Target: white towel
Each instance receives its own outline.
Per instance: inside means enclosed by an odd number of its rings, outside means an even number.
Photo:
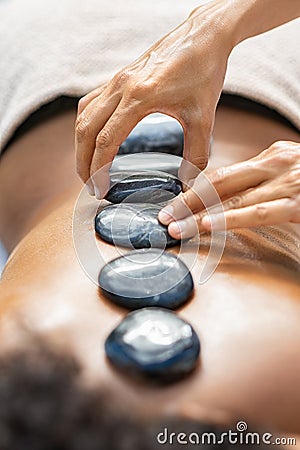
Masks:
[[[152,44],[179,23],[184,20],[192,9],[202,2],[198,0],[83,0],[0,0],[0,149],[4,147],[19,125],[33,112],[43,105],[61,95],[81,96],[113,76],[121,68],[135,59]],[[299,41],[299,20],[241,44],[233,53],[230,60],[224,91],[245,96],[265,104],[283,114],[300,129],[300,66],[298,45]]]
[[[296,19],[264,34],[248,39],[237,46],[230,56],[224,86],[224,92],[244,96],[267,106],[285,117],[300,130],[300,19]]]

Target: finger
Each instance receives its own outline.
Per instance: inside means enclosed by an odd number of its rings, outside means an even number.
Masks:
[[[159,218],[161,222],[167,225],[174,220],[179,220],[185,218],[193,212],[200,211],[206,208],[219,203],[219,197],[223,198],[236,193],[256,186],[266,180],[266,172],[260,162],[250,160],[248,161],[234,164],[230,166],[219,168],[211,172],[201,173],[197,178],[192,188],[177,198],[170,204],[165,207],[159,214]],[[213,193],[217,192],[218,196]]]
[[[274,200],[285,197],[282,191],[275,186],[273,186],[273,183],[266,183],[268,184],[263,184],[257,188],[249,189],[245,191],[237,193],[223,202],[223,207],[225,211],[233,209],[238,209],[257,204]],[[215,213],[213,207],[211,209],[211,213]]]
[[[95,191],[97,198],[103,198],[109,186],[109,171],[113,158],[117,153],[120,146],[140,120],[145,116],[139,112],[136,107],[128,106],[128,103],[123,100],[119,105],[98,135],[96,141],[96,146],[91,165],[91,171],[90,173],[92,177]]]
[[[208,161],[210,134],[210,126],[208,127],[201,126],[201,118],[199,119],[197,115],[187,126],[184,122],[183,124],[184,130],[184,144],[183,157],[184,159],[179,170],[179,177],[184,183],[189,184],[189,181],[195,178],[199,173],[199,169],[204,170],[207,165]]]
[[[292,217],[292,211],[290,199],[286,198],[282,198],[268,202],[265,202],[238,209],[225,211],[223,218],[219,214],[208,216],[204,216],[201,221],[201,225],[204,229],[209,230],[213,229],[217,231],[219,230],[250,227],[273,225],[290,221]],[[224,216],[225,218],[225,229],[224,226]]]
[[[192,187],[185,192],[180,194],[177,198],[165,207],[160,211],[158,217],[161,223],[167,225],[173,221],[182,219],[192,215],[195,212],[199,210],[204,208],[204,197],[207,199],[211,190],[212,190],[216,197],[218,197],[209,180],[204,173],[201,173]]]
[[[105,83],[93,90],[79,100],[77,110],[77,118],[81,114],[88,104],[97,97],[103,92],[107,85],[107,83]],[[93,196],[95,195],[92,181],[89,179],[85,181],[87,189],[90,195]]]
[[[176,221],[172,222],[168,225],[168,231],[171,236],[176,239],[182,239],[189,238],[195,236],[198,232],[208,231],[202,225],[202,220],[204,213],[196,213],[183,220]]]
[[[78,105],[77,111],[77,115],[79,116],[89,103],[103,92],[107,86],[107,83],[104,83],[95,89],[91,91],[79,100]]]
[[[89,104],[77,119],[75,135],[75,144],[76,158],[77,172],[81,179],[85,182],[90,178],[90,168],[94,153],[96,144],[96,138],[99,132],[103,127],[118,105],[119,101],[119,96],[115,95],[114,97],[103,98],[103,96],[97,97],[89,103]]]
[[[183,239],[191,237],[200,232],[215,231],[221,231],[239,228],[247,228],[251,227],[273,225],[287,222],[291,220],[291,209],[289,199],[285,198],[284,199],[274,200],[270,202],[266,202],[235,210],[230,210],[226,211],[222,214],[209,215],[204,213],[199,213],[183,221],[173,222],[168,227],[169,234],[176,239]]]

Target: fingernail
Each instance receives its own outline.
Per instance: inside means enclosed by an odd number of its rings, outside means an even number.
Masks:
[[[166,225],[170,223],[173,219],[174,212],[174,208],[172,205],[168,205],[162,209],[159,213],[159,218],[160,222]]]
[[[184,237],[184,233],[186,229],[186,222],[184,221],[179,221],[177,222],[172,222],[169,226],[169,233],[173,236],[177,236]]]
[[[101,193],[99,187],[94,184],[95,197],[99,200],[101,200]]]
[[[205,216],[201,219],[201,223],[205,229],[210,230],[212,229],[219,230],[225,229],[226,225],[225,216],[222,214],[213,214]]]
[[[211,220],[213,217],[213,215],[207,216],[207,215],[203,217],[201,221],[201,225],[207,230],[210,230],[211,228]]]
[[[95,194],[93,187],[88,183],[86,185],[87,190],[89,194],[89,195],[94,196]]]

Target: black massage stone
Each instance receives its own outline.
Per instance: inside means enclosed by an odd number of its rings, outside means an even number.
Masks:
[[[166,226],[162,225],[158,220],[158,214],[160,210],[160,206],[149,204],[132,204],[122,203],[118,205],[110,205],[102,209],[95,217],[95,229],[97,234],[105,241],[119,246],[130,248],[151,248],[149,247],[163,248],[173,246],[181,242],[179,240],[173,239],[169,234]]]
[[[182,128],[178,121],[169,116],[157,113],[148,116],[141,120],[121,145],[118,154],[126,154],[142,152],[155,152],[170,153],[174,155],[181,156],[182,154],[184,137]]]
[[[150,152],[148,153],[137,153],[130,155],[117,155],[114,159],[110,171],[111,173],[118,172],[126,172],[130,171],[141,172],[146,170],[157,171],[168,173],[177,176],[181,163],[181,158],[170,154],[155,152]]]
[[[111,173],[111,182],[112,186],[105,197],[107,201],[118,204],[124,201],[131,203],[156,203],[168,201],[178,195],[182,190],[182,184],[177,178],[169,174],[165,174],[160,172],[146,171],[142,173],[120,172]]]
[[[123,256],[116,258],[104,266],[99,275],[99,285],[105,296],[117,304],[132,310],[152,306],[162,307],[171,309],[175,309],[184,304],[188,299],[193,289],[193,280],[188,268],[178,257],[170,253],[155,249],[139,250],[130,252]]]
[[[107,338],[105,345],[106,354],[110,361],[118,368],[130,374],[142,375],[163,382],[176,380],[184,376],[193,370],[197,363],[200,351],[200,343],[197,335],[190,324],[186,322],[171,311],[165,309],[152,307],[142,309],[129,313]]]

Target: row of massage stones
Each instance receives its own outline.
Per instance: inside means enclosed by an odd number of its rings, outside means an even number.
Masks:
[[[190,297],[194,287],[192,277],[188,268],[180,259],[163,249],[180,243],[168,234],[167,228],[158,221],[157,216],[161,207],[158,203],[166,202],[181,192],[181,183],[175,176],[160,172],[147,171],[143,173],[125,172],[113,173],[111,177],[111,187],[105,199],[111,203],[99,211],[95,219],[95,228],[97,235],[107,242],[120,246],[137,249],[111,261],[103,267],[99,275],[99,285],[105,296],[115,303],[132,310],[110,334],[105,343],[106,354],[112,363],[121,370],[163,382],[173,381],[182,377],[193,370],[197,363],[200,351],[200,342],[192,326],[171,311],[183,305]]]

